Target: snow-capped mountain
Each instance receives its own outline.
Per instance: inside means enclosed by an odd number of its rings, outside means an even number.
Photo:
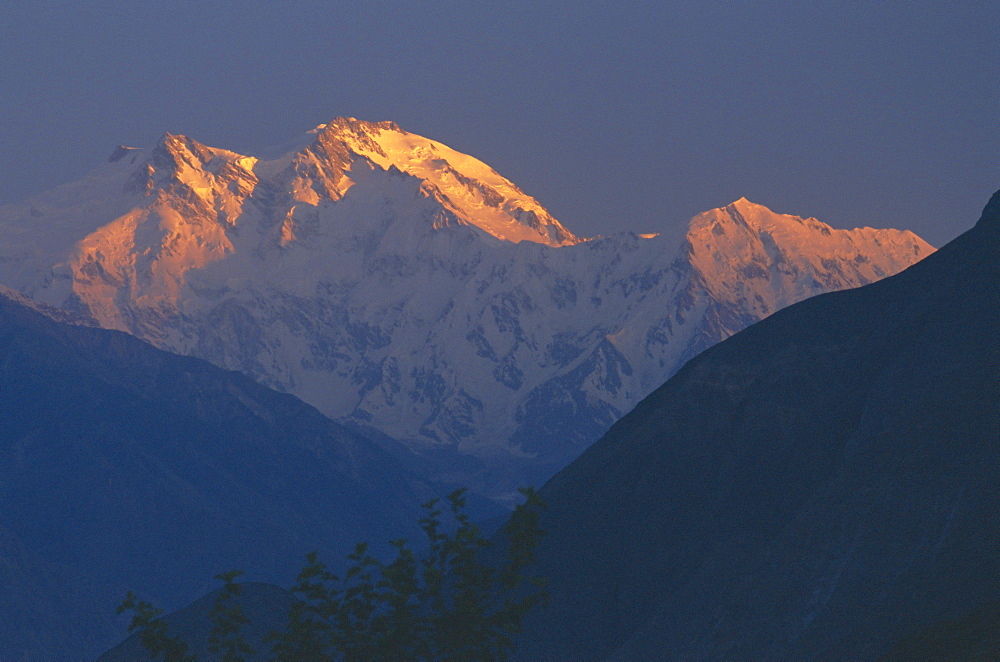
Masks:
[[[533,199],[481,161],[389,124],[337,118],[268,158],[248,157],[168,133],[150,150],[122,148],[88,177],[17,205],[0,207],[0,282],[48,305],[92,317],[100,326],[128,331],[162,348],[207,359],[303,398],[330,416],[387,434],[424,453],[438,449],[474,457],[484,466],[514,464],[539,469],[512,479],[537,478],[565,464],[693,355],[784,306],[821,292],[863,285],[904,269],[934,250],[911,232],[873,229],[835,230],[817,220],[777,214],[746,199],[703,213],[660,234],[577,238]],[[502,491],[507,486],[478,484],[483,491]],[[459,479],[472,483],[467,465]]]

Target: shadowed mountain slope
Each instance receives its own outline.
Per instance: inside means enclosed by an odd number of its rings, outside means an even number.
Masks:
[[[128,588],[166,609],[185,604],[215,586],[214,574],[232,568],[245,569],[248,579],[291,583],[306,552],[318,548],[328,562],[337,563],[359,540],[386,541],[395,536],[417,533],[418,505],[430,491],[372,443],[326,418],[294,397],[268,390],[240,374],[224,371],[201,360],[167,354],[123,333],[58,323],[7,296],[0,300],[0,659],[75,659],[93,657],[122,637],[126,623],[112,614]]]
[[[818,296],[779,312],[693,359],[541,491],[549,506],[537,574],[551,578],[552,607],[530,621],[519,652],[523,659],[864,659],[887,653],[893,643],[943,620],[963,618],[1000,593],[1000,467],[997,238],[1000,231],[1000,192],[989,202],[977,226],[928,258],[896,276],[859,289]]]

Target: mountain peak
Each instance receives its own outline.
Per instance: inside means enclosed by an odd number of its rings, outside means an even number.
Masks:
[[[805,286],[810,294],[872,282],[904,268],[933,252],[934,248],[911,232],[891,229],[860,228],[852,230],[836,229],[814,218],[775,213],[765,206],[741,198],[726,206],[707,211],[693,217],[688,225],[687,238],[691,252],[690,260],[717,294],[731,289],[733,265],[741,265],[737,270],[749,275],[754,274],[767,280],[771,277],[759,265],[773,260],[774,268],[792,274],[813,274]],[[739,285],[730,296],[740,298],[743,285]],[[784,300],[784,305],[802,296],[797,293]],[[880,263],[871,262],[870,255],[880,255]],[[855,275],[844,278],[849,271]]]
[[[780,215],[744,199],[694,218],[652,241],[625,234],[581,243],[533,199],[482,161],[389,123],[335,118],[262,162],[167,133],[152,152],[107,167],[105,175],[35,201],[45,217],[33,216],[29,208],[0,208],[0,281],[50,305],[87,313],[103,326],[128,331],[173,351],[198,355],[299,395],[325,412],[415,444],[454,447],[456,453],[487,455],[550,466],[574,453],[696,352],[789,303],[820,292],[862,285],[908,266],[925,254],[917,242],[887,231],[835,231],[815,221]]]
[[[338,116],[329,122],[318,126],[316,130],[325,132],[338,133],[370,133],[383,130],[405,133],[395,121],[383,121],[373,122],[350,117]]]
[[[160,139],[141,164],[130,176],[124,187],[126,193],[140,193],[148,198],[158,190],[163,191],[179,185],[187,187],[201,196],[209,196],[205,204],[216,205],[215,195],[208,192],[215,187],[228,185],[234,179],[253,180],[252,169],[257,160],[227,150],[209,147],[185,135],[164,132]],[[249,193],[252,187],[245,184],[232,185],[230,192],[242,197]],[[112,161],[123,159],[130,149],[120,146],[112,155]],[[232,217],[232,204],[225,203],[221,206],[229,208],[220,215]],[[223,182],[215,182],[218,176],[222,176]],[[136,162],[134,157],[129,163]]]
[[[749,216],[758,217],[762,215],[770,216],[774,215],[779,216],[785,216],[776,213],[766,206],[749,200],[745,197],[741,197],[731,203],[720,209],[729,210],[733,210],[746,217]]]
[[[195,157],[202,163],[206,163],[213,158],[215,150],[187,136],[180,134],[172,134],[168,132],[164,132],[153,151],[154,154],[167,154],[175,158],[183,158],[188,155]]]
[[[443,144],[404,130],[392,121],[370,122],[348,117],[338,117],[315,128],[316,142],[309,149],[338,161],[345,160],[344,170],[348,170],[354,156],[363,157],[386,172],[396,170],[423,181],[421,189],[436,198],[451,212],[468,223],[500,239],[513,242],[528,241],[554,246],[571,245],[581,241],[551,216],[541,204],[479,159],[452,149]]]
[[[329,149],[333,146],[342,146],[357,153],[368,150],[379,152],[380,148],[374,138],[383,131],[397,133],[406,133],[394,122],[389,121],[375,122],[370,122],[350,117],[338,117],[329,122],[319,125],[313,130],[317,135],[316,141]]]
[[[165,132],[150,152],[148,162],[153,171],[176,174],[184,168],[202,169],[206,163],[212,159],[212,150],[204,145],[186,136]]]

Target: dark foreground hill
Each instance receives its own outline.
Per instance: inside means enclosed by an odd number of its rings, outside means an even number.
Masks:
[[[390,457],[362,437],[334,423],[294,397],[266,389],[238,374],[221,370],[205,362],[161,352],[125,334],[59,323],[9,298],[0,295],[0,659],[91,659],[123,637],[128,619],[113,614],[128,588],[162,607],[175,608],[218,586],[214,574],[229,569],[243,569],[247,579],[290,584],[309,550],[321,550],[323,558],[336,563],[360,540],[386,541],[398,535],[416,535],[420,504],[429,493]]]
[[[1000,478],[998,235],[1000,231],[1000,193],[993,196],[977,226],[933,255],[895,277],[855,290],[819,296],[781,311],[692,360],[541,491],[549,506],[537,575],[550,577],[551,607],[533,615],[519,649],[522,659],[870,659],[939,623],[968,618],[1000,595]]]

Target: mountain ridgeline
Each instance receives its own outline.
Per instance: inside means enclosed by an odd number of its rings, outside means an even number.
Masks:
[[[818,296],[780,311],[698,356],[611,428],[607,434],[546,485],[540,495],[548,503],[538,573],[550,579],[551,607],[534,615],[521,642],[520,659],[584,660],[589,659],[872,659],[913,649],[914,642],[951,643],[946,658],[962,650],[1000,653],[1000,638],[980,625],[994,618],[1000,587],[1000,298],[1000,192],[996,193],[975,227],[920,263],[895,276],[862,288]]]
[[[789,304],[822,292],[860,286],[905,269],[934,250],[912,233],[893,230],[836,230],[812,218],[781,215],[743,199],[696,216],[687,224],[663,226],[658,234],[579,238],[551,216],[539,203],[481,161],[394,125],[339,118],[262,158],[205,146],[186,136],[166,134],[153,149],[120,149],[91,175],[15,206],[0,207],[0,282],[46,304],[91,319],[100,326],[127,332],[169,351],[196,356],[302,398],[328,416],[378,436],[399,456],[423,456],[431,473],[466,483],[481,492],[502,497],[519,484],[536,483],[563,466],[689,359],[724,338]]]

